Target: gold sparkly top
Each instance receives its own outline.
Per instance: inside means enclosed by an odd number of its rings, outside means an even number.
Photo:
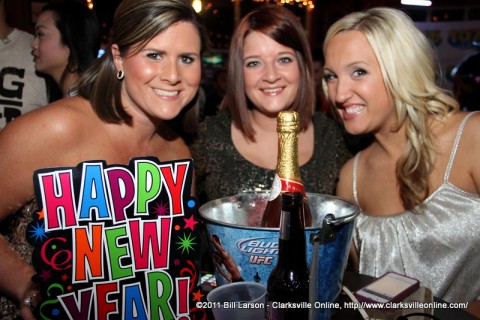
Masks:
[[[33,215],[38,209],[36,200],[34,198],[28,202],[14,214],[10,216],[2,222],[0,229],[0,236],[7,240],[11,249],[15,251],[20,258],[28,264],[31,264],[33,248],[27,241],[26,231],[28,223],[32,220]],[[12,320],[20,318],[20,314],[18,304],[10,298],[0,294],[0,319],[5,320]]]

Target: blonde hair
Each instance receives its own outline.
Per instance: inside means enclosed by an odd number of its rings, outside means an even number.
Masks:
[[[433,168],[435,157],[435,140],[429,126],[429,118],[440,121],[459,110],[458,104],[448,91],[439,87],[436,82],[438,74],[437,61],[434,49],[424,34],[416,28],[412,20],[400,10],[388,8],[374,8],[363,12],[356,12],[348,15],[339,20],[330,27],[326,35],[324,43],[324,51],[331,39],[336,35],[344,31],[357,30],[364,34],[372,48],[379,63],[385,85],[394,100],[397,118],[396,131],[404,126],[406,130],[407,144],[396,165],[396,175],[399,186],[399,192],[405,208],[411,210],[423,202],[429,193],[428,182],[428,177]],[[327,89],[324,82],[324,89]]]

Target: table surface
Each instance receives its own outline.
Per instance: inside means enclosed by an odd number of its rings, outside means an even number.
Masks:
[[[455,309],[441,308],[439,309],[434,309],[434,316],[441,320],[480,320],[462,309]],[[349,290],[353,291],[357,290],[371,282],[374,278],[362,274],[346,271],[343,278],[343,283]],[[364,320],[358,310],[350,308],[344,308],[336,310],[331,320]],[[345,294],[341,294],[338,301],[341,307],[344,303],[351,302],[350,298]],[[210,309],[207,309],[207,319],[214,319]],[[434,302],[443,303],[446,302],[438,298],[434,298]],[[412,319],[420,319],[416,317]]]
[[[479,319],[462,309],[457,309],[441,308],[439,309],[434,309],[434,316],[442,320],[477,320]],[[343,279],[343,283],[347,288],[353,292],[368,284],[373,279],[372,277],[352,272],[346,271]],[[363,319],[358,310],[344,308],[337,311],[332,318],[332,320],[342,320],[346,319],[351,320],[361,320]],[[343,305],[343,302],[347,302],[351,301],[346,295],[342,294],[339,299],[340,304]],[[435,297],[434,302],[443,303],[444,301]]]

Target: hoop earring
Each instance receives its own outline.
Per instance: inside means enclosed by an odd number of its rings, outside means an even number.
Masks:
[[[116,76],[118,80],[122,80],[124,78],[124,74],[123,70],[118,70],[117,74]]]

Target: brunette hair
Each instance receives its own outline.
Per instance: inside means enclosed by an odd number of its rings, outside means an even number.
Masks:
[[[142,50],[149,41],[178,22],[190,22],[196,27],[201,43],[201,52],[204,52],[208,43],[206,32],[199,17],[193,9],[188,0],[122,0],[115,13],[111,30],[112,43],[117,45],[121,55],[134,54]],[[94,110],[101,119],[108,122],[118,123],[122,121],[130,123],[132,118],[124,109],[121,99],[121,81],[116,80],[117,70],[113,61],[112,51],[107,51],[94,65],[85,72],[79,81],[79,94],[91,102]]]
[[[289,9],[276,5],[265,5],[247,14],[241,21],[234,32],[229,51],[228,75],[226,79],[228,83],[226,93],[222,102],[222,108],[226,108],[230,111],[234,125],[238,127],[247,138],[254,141],[255,132],[248,118],[247,110],[253,107],[245,95],[244,76],[244,69],[243,53],[246,36],[255,31],[266,35],[275,41],[294,50],[298,61],[300,72],[300,83],[296,98],[290,109],[299,113],[300,130],[305,130],[312,118],[315,107],[315,92],[311,52],[305,32],[299,20]]]
[[[47,4],[42,8],[42,12],[51,11],[54,13],[56,27],[59,31],[61,35],[61,42],[70,49],[70,54],[66,68],[70,72],[75,72],[81,74],[91,65],[93,61],[97,58],[101,43],[101,28],[94,12],[81,3],[69,1],[71,2],[59,2]]]

